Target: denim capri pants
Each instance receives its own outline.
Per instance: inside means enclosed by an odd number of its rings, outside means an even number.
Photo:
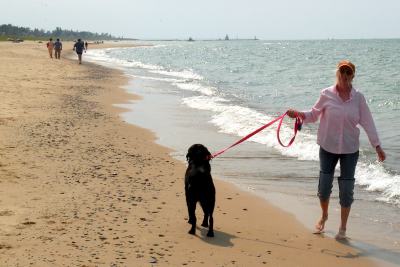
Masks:
[[[337,154],[331,153],[327,151],[320,147],[319,155],[320,161],[320,172],[318,190],[318,195],[321,201],[325,201],[328,200],[331,194],[332,190],[335,168],[340,159],[340,175],[338,178],[339,191],[340,205],[343,207],[350,207],[353,201],[353,195],[355,179],[354,176],[357,163],[359,155],[359,151],[349,154]]]

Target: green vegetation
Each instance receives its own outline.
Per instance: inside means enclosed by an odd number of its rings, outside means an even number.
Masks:
[[[2,24],[0,27],[0,41],[20,39],[27,40],[46,40],[50,38],[59,38],[63,40],[75,40],[79,38],[86,40],[112,40],[121,39],[115,37],[110,34],[106,33],[94,33],[86,31],[82,31],[64,30],[59,27],[52,31],[46,31],[42,29],[31,29],[27,27],[22,27],[14,26],[10,24]]]

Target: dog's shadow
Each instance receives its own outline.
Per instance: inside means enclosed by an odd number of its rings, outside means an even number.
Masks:
[[[198,237],[205,242],[216,246],[225,247],[233,247],[233,243],[230,241],[234,238],[236,238],[236,236],[220,231],[214,229],[214,232],[215,236],[213,237],[207,237],[208,229],[209,228],[197,227],[196,227],[200,234]]]

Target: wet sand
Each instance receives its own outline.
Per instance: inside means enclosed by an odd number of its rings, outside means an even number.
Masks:
[[[374,266],[366,251],[361,251],[327,237],[312,234],[288,214],[270,205],[261,199],[215,178],[217,197],[215,216],[215,238],[207,238],[205,229],[198,229],[196,236],[186,234],[189,229],[183,187],[184,164],[170,157],[170,150],[154,143],[155,136],[148,130],[131,125],[121,120],[118,115],[122,110],[111,106],[139,96],[128,95],[120,88],[128,82],[121,72],[85,62],[81,65],[65,56],[71,52],[72,44],[65,43],[61,60],[49,59],[45,44],[29,42],[16,44],[0,42],[0,102],[0,266],[322,266]]]

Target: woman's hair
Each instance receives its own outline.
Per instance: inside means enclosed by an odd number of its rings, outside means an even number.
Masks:
[[[349,84],[350,88],[352,85],[352,81],[355,75],[355,65],[351,62],[348,60],[342,60],[337,64],[336,75],[336,84],[340,83],[339,82],[339,77],[344,74],[342,74],[341,70],[346,69],[347,69],[351,70],[352,74],[351,80],[350,78],[349,80]]]
[[[337,64],[337,68],[338,70],[342,68],[350,68],[352,71],[354,75],[356,69],[354,64],[348,60],[342,60]]]

